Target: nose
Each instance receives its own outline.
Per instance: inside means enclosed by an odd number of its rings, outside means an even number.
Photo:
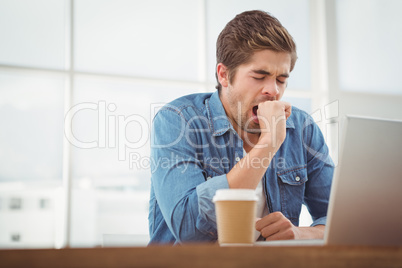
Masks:
[[[278,86],[275,80],[273,79],[268,79],[268,80],[264,85],[263,89],[262,90],[262,94],[264,95],[275,96],[279,94],[279,91]]]

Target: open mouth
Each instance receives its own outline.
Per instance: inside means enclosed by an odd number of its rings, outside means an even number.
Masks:
[[[252,119],[255,123],[259,123],[259,122],[257,114],[258,106],[254,106],[252,109],[253,116]]]
[[[257,105],[253,107],[253,115],[257,115],[258,106]]]

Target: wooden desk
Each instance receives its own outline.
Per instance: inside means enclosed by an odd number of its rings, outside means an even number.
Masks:
[[[317,246],[299,247],[220,247],[216,245],[209,245],[198,245],[138,247],[132,248],[101,248],[73,249],[7,250],[0,250],[0,266],[9,268],[18,267],[26,268],[31,267],[67,267],[71,268],[80,267],[94,267],[98,268],[107,267],[176,267],[195,268],[200,267],[204,268],[213,267],[249,267],[253,268],[262,267],[295,267],[300,268],[305,267],[309,268],[320,267],[382,267],[402,267],[402,247],[335,247],[329,246],[321,247]]]

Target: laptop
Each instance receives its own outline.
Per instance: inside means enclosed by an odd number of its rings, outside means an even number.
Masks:
[[[390,120],[353,116],[346,116],[344,123],[339,165],[335,169],[330,198],[324,240],[295,240],[256,242],[255,245],[273,246],[306,245],[352,245],[389,246],[402,245],[402,121]]]

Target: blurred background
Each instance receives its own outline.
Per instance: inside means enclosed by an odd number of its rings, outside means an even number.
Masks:
[[[349,114],[402,119],[402,81],[397,67],[402,60],[402,17],[398,14],[402,8],[402,0],[253,0],[241,1],[219,0],[150,0],[0,0],[0,248],[37,248],[90,247],[101,246],[106,235],[129,235],[132,243],[144,246],[148,240],[148,205],[150,181],[149,137],[152,117],[161,106],[179,96],[200,92],[213,92],[215,88],[215,44],[217,36],[227,22],[242,11],[256,9],[267,11],[277,17],[293,36],[297,44],[299,57],[284,98],[312,115],[321,128],[330,147],[335,164],[338,160],[339,135],[343,116]],[[301,225],[309,225],[311,221],[304,208]]]

